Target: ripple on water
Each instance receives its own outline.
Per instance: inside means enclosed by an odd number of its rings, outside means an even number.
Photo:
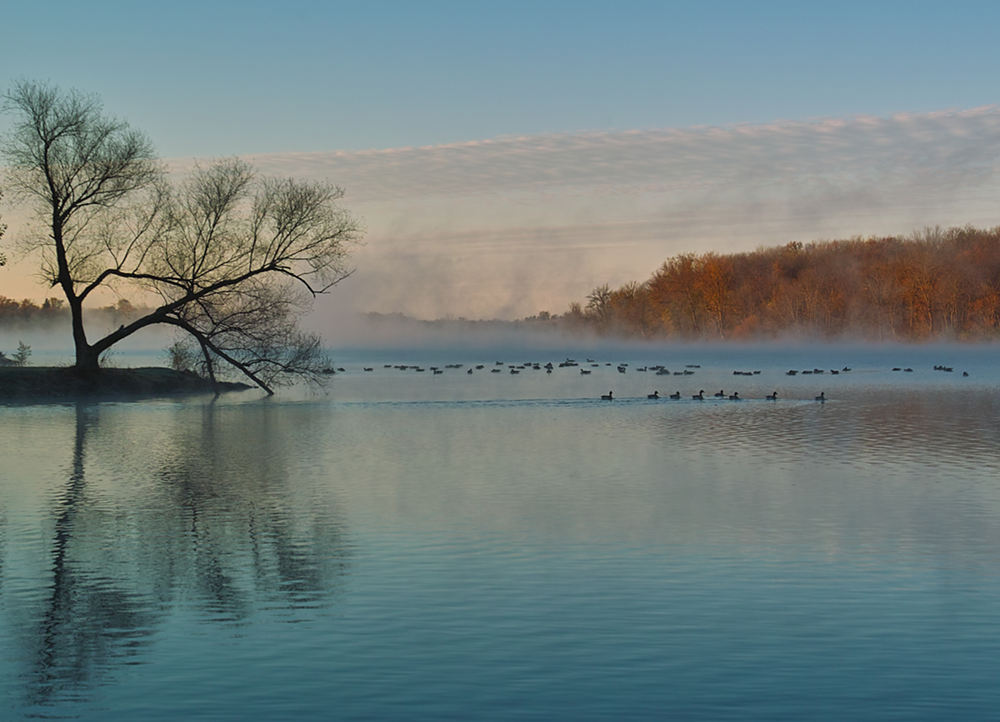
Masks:
[[[132,719],[431,718],[437,719],[800,718],[989,717],[1000,702],[993,676],[1000,583],[994,556],[1000,541],[998,405],[984,393],[840,386],[826,405],[804,400],[726,402],[629,399],[607,403],[568,388],[561,394],[355,403],[350,398],[258,403],[119,405],[12,412],[0,435],[0,643],[0,695],[13,715]]]

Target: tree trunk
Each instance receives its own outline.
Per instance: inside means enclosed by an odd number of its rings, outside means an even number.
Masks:
[[[74,368],[83,372],[96,372],[99,368],[99,360],[100,354],[93,348],[88,345],[84,342],[82,346],[78,345],[76,349],[76,359]]]
[[[97,371],[99,367],[99,352],[87,342],[82,315],[82,304],[80,300],[75,298],[70,298],[69,303],[71,314],[72,328],[75,350],[75,368],[82,371]]]

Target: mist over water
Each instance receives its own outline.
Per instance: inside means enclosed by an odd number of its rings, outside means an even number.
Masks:
[[[189,400],[0,406],[0,716],[93,719],[557,719],[990,719],[1000,699],[993,677],[1000,582],[993,559],[1000,540],[1000,380],[994,346],[618,345],[537,346],[494,337],[492,346],[448,340],[414,349],[398,345],[332,348],[339,371],[322,392],[286,388],[270,399],[255,391]],[[650,372],[649,364],[666,364],[670,376]],[[712,396],[739,391],[745,402]]]
[[[453,316],[514,319],[546,311],[560,314],[598,285],[644,281],[662,262],[679,253],[749,251],[761,246],[875,235],[906,234],[927,226],[994,225],[1000,221],[992,201],[997,193],[996,152],[1000,138],[1000,113],[993,107],[962,111],[701,128],[675,128],[498,138],[451,145],[344,153],[273,154],[253,159],[268,172],[332,178],[348,189],[347,203],[367,220],[368,242],[356,252],[358,273],[342,285],[350,299],[337,301],[360,311],[401,312],[425,319]]]
[[[644,280],[667,259],[679,253],[750,251],[760,246],[874,235],[903,235],[927,226],[996,225],[997,169],[1000,111],[990,107],[969,110],[711,127],[645,129],[493,138],[439,146],[348,152],[278,153],[247,158],[265,175],[323,180],[345,188],[344,206],[362,219],[368,231],[364,245],[351,250],[356,273],[317,306],[318,312],[334,319],[343,307],[353,312],[405,313],[423,319],[454,317],[515,319],[546,311],[560,314],[595,287]],[[33,277],[38,265],[12,256],[10,267],[0,269],[0,292],[10,297],[40,297],[49,292]],[[1,214],[10,226],[6,239],[15,245],[25,234],[28,214],[6,198]],[[197,159],[172,159],[169,168],[178,179],[191,170]]]

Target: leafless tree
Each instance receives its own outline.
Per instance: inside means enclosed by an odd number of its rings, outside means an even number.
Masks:
[[[148,325],[165,324],[179,328],[200,349],[206,374],[214,379],[219,362],[237,370],[268,392],[281,378],[318,375],[324,367],[319,338],[301,333],[294,322],[307,303],[349,275],[346,254],[362,233],[358,222],[338,205],[344,191],[329,184],[258,178],[246,162],[226,159],[196,170],[186,182],[169,187],[145,137],[121,122],[105,119],[97,101],[36,84],[22,82],[6,96],[18,119],[4,149],[11,171],[12,186],[39,201],[51,235],[34,243],[42,253],[42,270],[51,283],[62,288],[72,315],[77,369],[96,371],[101,353]],[[158,297],[158,305],[149,313],[90,343],[83,321],[83,303],[97,288],[135,286]]]
[[[96,369],[99,353],[87,339],[83,321],[83,302],[99,286],[94,284],[95,268],[103,262],[104,240],[93,231],[96,223],[145,189],[156,186],[162,174],[147,137],[120,121],[105,116],[97,99],[32,82],[19,82],[6,94],[6,109],[16,114],[13,129],[4,140],[3,151],[9,167],[10,189],[34,200],[49,235],[27,240],[28,247],[42,252],[42,275],[54,286],[59,286],[65,295],[71,315],[77,368]]]

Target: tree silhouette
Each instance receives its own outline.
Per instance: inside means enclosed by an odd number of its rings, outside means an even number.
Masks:
[[[21,82],[7,94],[7,105],[16,119],[2,150],[9,164],[10,187],[34,202],[47,231],[27,243],[41,254],[42,274],[63,292],[71,315],[77,370],[96,373],[102,353],[136,332],[151,325],[166,324],[181,330],[201,351],[206,373],[214,379],[219,362],[240,372],[267,391],[284,376],[318,376],[325,365],[317,338],[300,332],[294,323],[306,304],[350,274],[346,261],[348,249],[362,234],[358,223],[338,205],[344,191],[329,184],[258,178],[247,163],[227,159],[199,169],[182,185],[169,185],[145,135],[104,114],[97,99],[35,83]],[[130,287],[158,299],[158,305],[149,312],[94,341],[89,341],[84,320],[84,304],[96,290]]]

